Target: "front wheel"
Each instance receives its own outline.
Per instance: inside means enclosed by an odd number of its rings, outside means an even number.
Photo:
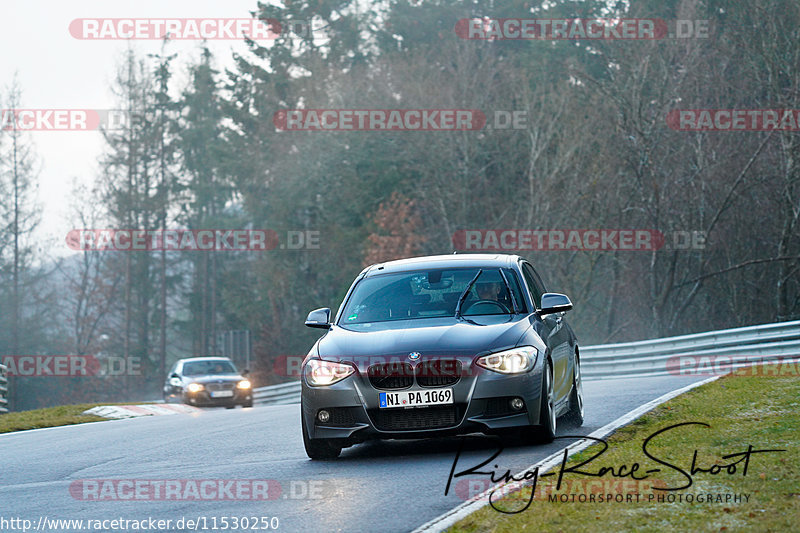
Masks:
[[[545,365],[540,401],[539,425],[527,428],[523,433],[523,440],[536,443],[550,443],[555,439],[556,427],[556,419],[554,402],[553,373],[552,367],[549,361]]]
[[[546,368],[542,390],[540,412],[539,438],[541,442],[548,443],[554,441],[556,430],[556,421],[553,371],[552,366],[548,361]]]
[[[576,356],[575,363],[575,367],[573,375],[573,384],[569,402],[570,408],[564,417],[567,422],[575,426],[581,426],[584,421],[584,404],[583,399],[581,374],[579,361]]]
[[[340,455],[342,447],[336,445],[329,439],[309,439],[305,418],[302,414],[301,408],[301,423],[305,450],[309,458],[313,460],[318,460],[335,459]]]

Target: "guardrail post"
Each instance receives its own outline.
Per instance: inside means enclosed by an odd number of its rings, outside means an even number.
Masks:
[[[7,399],[8,393],[7,368],[4,365],[0,364],[0,414],[7,413],[8,411],[8,403]]]

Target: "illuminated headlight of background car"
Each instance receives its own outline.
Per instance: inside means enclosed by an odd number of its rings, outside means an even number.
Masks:
[[[505,374],[514,374],[527,372],[534,367],[538,354],[538,350],[531,346],[523,346],[512,349],[484,356],[479,358],[475,363],[479,366],[489,370]]]
[[[242,389],[246,390],[251,388],[251,382],[248,380],[243,380],[238,382],[237,387],[238,389]]]
[[[350,365],[312,359],[306,365],[304,371],[305,378],[308,385],[316,387],[330,385],[342,380],[355,372],[355,369]]]
[[[188,392],[192,393],[196,393],[199,392],[204,389],[203,385],[198,383],[190,383],[187,388]]]

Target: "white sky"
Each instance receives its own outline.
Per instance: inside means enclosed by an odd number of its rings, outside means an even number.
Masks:
[[[113,2],[96,0],[45,1],[41,0],[5,0],[2,5],[3,30],[0,34],[0,102],[5,103],[5,95],[15,73],[22,91],[22,107],[29,109],[107,109],[117,107],[110,89],[118,64],[130,45],[140,56],[161,51],[161,41],[77,40],[69,34],[69,23],[76,18],[247,18],[257,7],[257,0],[117,0]],[[39,202],[43,210],[37,240],[47,242],[48,253],[58,256],[70,253],[64,239],[72,224],[68,217],[73,178],[90,184],[98,174],[97,160],[103,149],[103,141],[100,132],[41,131],[27,133],[39,157]],[[184,64],[199,56],[200,41],[173,41],[166,52],[179,54],[173,62],[176,83],[186,80]],[[247,49],[241,41],[217,40],[208,42],[218,68],[230,63],[232,49],[242,52]]]

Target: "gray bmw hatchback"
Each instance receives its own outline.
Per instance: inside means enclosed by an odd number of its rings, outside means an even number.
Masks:
[[[326,330],[303,361],[301,423],[306,452],[311,459],[337,458],[343,448],[371,439],[419,438],[469,433],[512,434],[533,442],[550,442],[555,436],[557,416],[563,416],[579,426],[584,420],[579,353],[576,337],[563,316],[573,305],[565,295],[547,292],[539,275],[527,260],[511,255],[469,254],[413,258],[373,265],[363,270],[352,284],[334,318],[329,308],[316,309],[308,315],[305,325]]]

